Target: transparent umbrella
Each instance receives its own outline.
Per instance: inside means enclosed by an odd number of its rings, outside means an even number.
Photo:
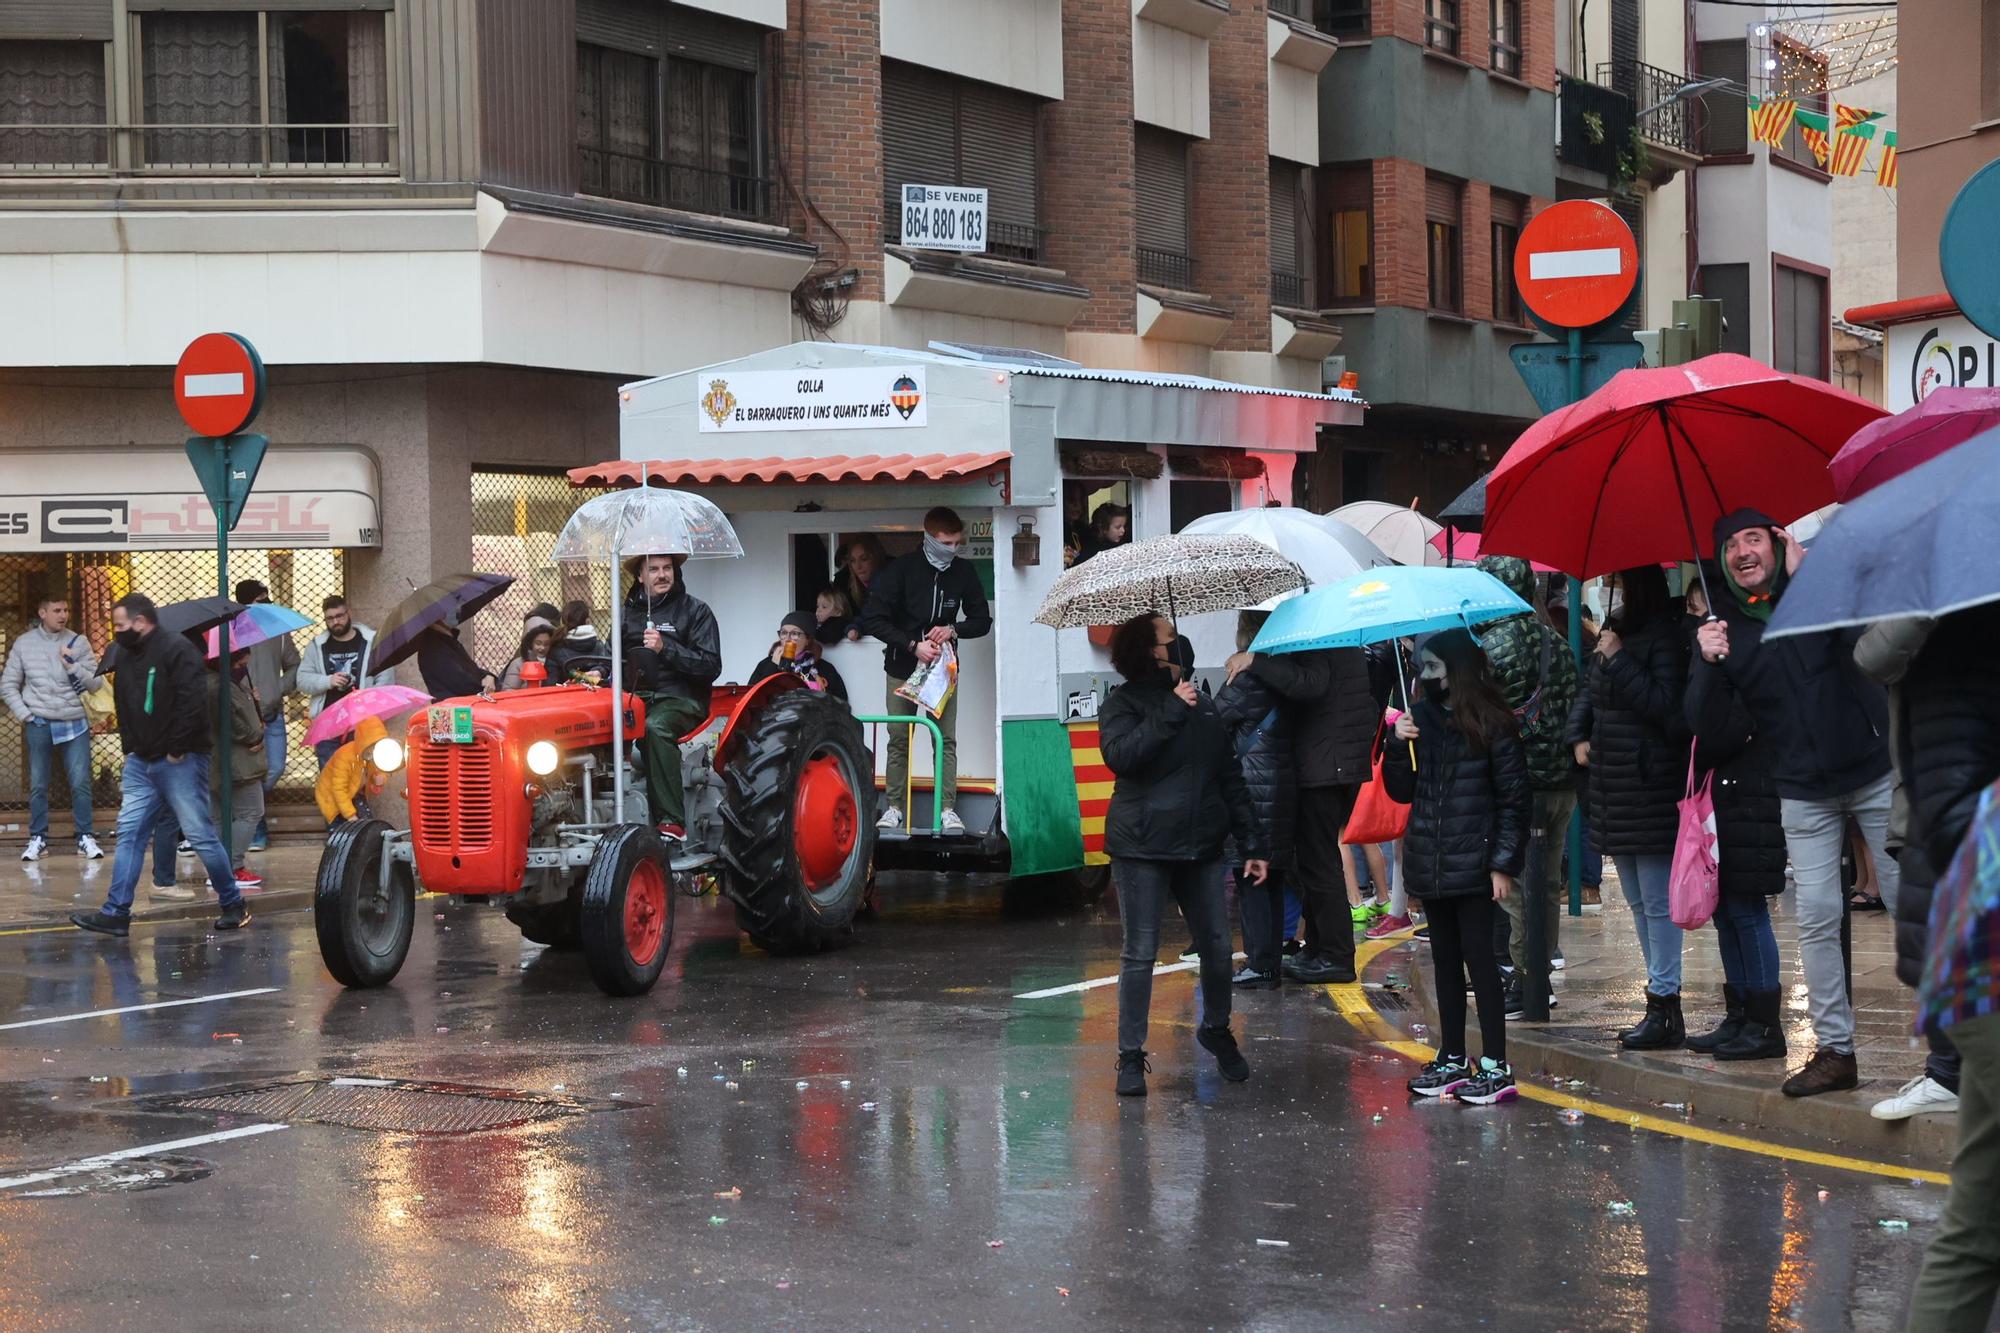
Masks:
[[[1335,582],[1366,569],[1392,565],[1392,559],[1356,530],[1344,524],[1330,524],[1313,512],[1291,507],[1264,507],[1217,513],[1191,520],[1182,530],[1183,534],[1237,534],[1250,537],[1296,564],[1313,586]],[[1260,603],[1256,609],[1268,610],[1293,592]]]

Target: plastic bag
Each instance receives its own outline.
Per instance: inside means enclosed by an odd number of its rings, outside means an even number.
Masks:
[[[1670,871],[1669,904],[1671,919],[1684,930],[1697,930],[1711,920],[1719,900],[1719,841],[1711,789],[1714,773],[1705,773],[1697,785],[1691,753],[1686,796],[1678,803],[1679,827]]]
[[[954,692],[958,667],[955,651],[951,643],[943,643],[937,658],[929,663],[920,663],[896,691],[898,696],[910,701],[933,718],[940,718],[949,704]]]

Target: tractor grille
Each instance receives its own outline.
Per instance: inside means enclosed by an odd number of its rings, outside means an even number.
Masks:
[[[412,756],[415,781],[415,822],[419,840],[429,849],[471,853],[489,848],[493,837],[493,746],[483,737],[472,745],[422,743]]]
[[[176,1099],[164,1105],[177,1109],[207,1111],[281,1122],[312,1122],[366,1130],[428,1134],[457,1134],[513,1127],[595,1109],[591,1104],[525,1095],[506,1090],[364,1078],[337,1078],[283,1083]]]

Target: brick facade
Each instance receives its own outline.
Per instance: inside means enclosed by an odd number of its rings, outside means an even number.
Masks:
[[[1064,99],[1042,112],[1043,161],[1042,194],[1049,262],[1093,294],[1071,323],[1071,330],[1131,334],[1136,326],[1136,283],[1132,20],[1129,5],[1098,0],[1063,0]]]
[[[809,211],[788,195],[786,222],[801,235],[819,245],[825,262],[837,270],[851,268],[859,275],[848,296],[860,300],[880,300],[883,291],[880,0],[789,0],[784,72],[778,117],[781,151],[801,195],[813,204]]]
[[[1491,188],[1486,182],[1470,181],[1463,186],[1461,221],[1464,314],[1472,319],[1491,320],[1494,314],[1494,287],[1492,271]]]
[[[1270,180],[1267,28],[1265,0],[1234,0],[1228,17],[1209,39],[1210,137],[1193,144],[1192,241],[1197,266],[1196,287],[1236,317],[1217,345],[1220,350],[1268,350],[1270,346]]]
[[[1374,271],[1374,304],[1425,308],[1428,304],[1428,259],[1426,246],[1425,173],[1422,164],[1400,159],[1378,159],[1373,164],[1372,262]]]

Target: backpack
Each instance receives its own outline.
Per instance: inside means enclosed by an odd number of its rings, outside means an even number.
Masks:
[[[115,703],[111,681],[99,675],[97,685],[93,688],[79,689],[79,696],[86,718],[92,730],[114,727],[116,722]],[[72,644],[80,637],[73,635]]]

